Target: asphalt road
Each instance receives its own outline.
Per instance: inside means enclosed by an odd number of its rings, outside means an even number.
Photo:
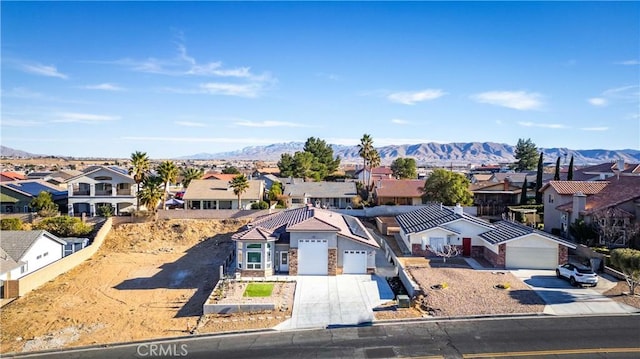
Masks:
[[[500,318],[465,320],[426,321],[358,327],[353,327],[201,337],[121,345],[99,349],[90,348],[61,352],[20,356],[35,358],[151,358],[156,357],[215,358],[388,358],[401,357],[444,358],[494,358],[501,357],[524,358],[640,358],[640,315],[621,315],[612,316]]]

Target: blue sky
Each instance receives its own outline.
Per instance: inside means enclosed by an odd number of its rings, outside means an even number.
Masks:
[[[303,141],[312,136],[337,144],[356,145],[364,132],[372,135],[375,146],[428,142],[488,141],[515,144],[519,138],[531,138],[539,147],[566,147],[574,149],[640,149],[640,2],[549,2],[388,2],[289,2],[283,3],[227,2],[1,2],[1,57],[2,145],[35,153],[76,156],[127,157],[136,150],[146,151],[151,158],[169,158],[204,152],[212,153],[282,142]]]

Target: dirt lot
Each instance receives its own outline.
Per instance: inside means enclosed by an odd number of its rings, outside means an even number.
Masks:
[[[202,306],[217,280],[218,268],[234,247],[230,237],[243,223],[211,220],[204,221],[168,220],[155,223],[125,224],[112,229],[102,247],[93,258],[3,308],[0,317],[2,325],[1,352],[27,351],[102,343],[110,343],[189,334],[193,331],[202,313]]]

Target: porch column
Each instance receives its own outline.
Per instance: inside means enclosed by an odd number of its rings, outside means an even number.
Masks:
[[[112,191],[111,195],[113,196],[117,196],[117,184],[115,185],[112,184],[112,189],[111,193]]]
[[[96,196],[95,195],[95,184],[91,183],[90,186],[90,191],[89,195],[92,197]]]
[[[93,217],[96,215],[95,205],[94,203],[90,203],[90,216]],[[91,186],[92,190],[94,189],[93,185]]]
[[[73,204],[68,204],[68,216],[73,217],[74,215]]]

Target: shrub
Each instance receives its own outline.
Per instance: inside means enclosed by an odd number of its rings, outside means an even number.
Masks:
[[[59,237],[81,237],[90,234],[92,230],[92,226],[82,222],[78,217],[59,216],[57,217],[47,218],[32,227],[35,229],[45,230]]]
[[[640,251],[626,248],[627,249],[615,249],[611,251],[611,255],[610,262],[623,272],[631,295],[635,295],[635,289],[640,283]]]
[[[0,230],[21,230],[23,229],[23,225],[22,221],[18,218],[2,218],[0,221]]]
[[[114,207],[109,204],[105,204],[100,206],[97,208],[97,215],[103,217],[112,217],[114,214]]]
[[[256,210],[263,209],[261,210],[267,209],[269,208],[269,204],[265,201],[259,201],[261,202],[252,203],[251,205],[251,209]]]

